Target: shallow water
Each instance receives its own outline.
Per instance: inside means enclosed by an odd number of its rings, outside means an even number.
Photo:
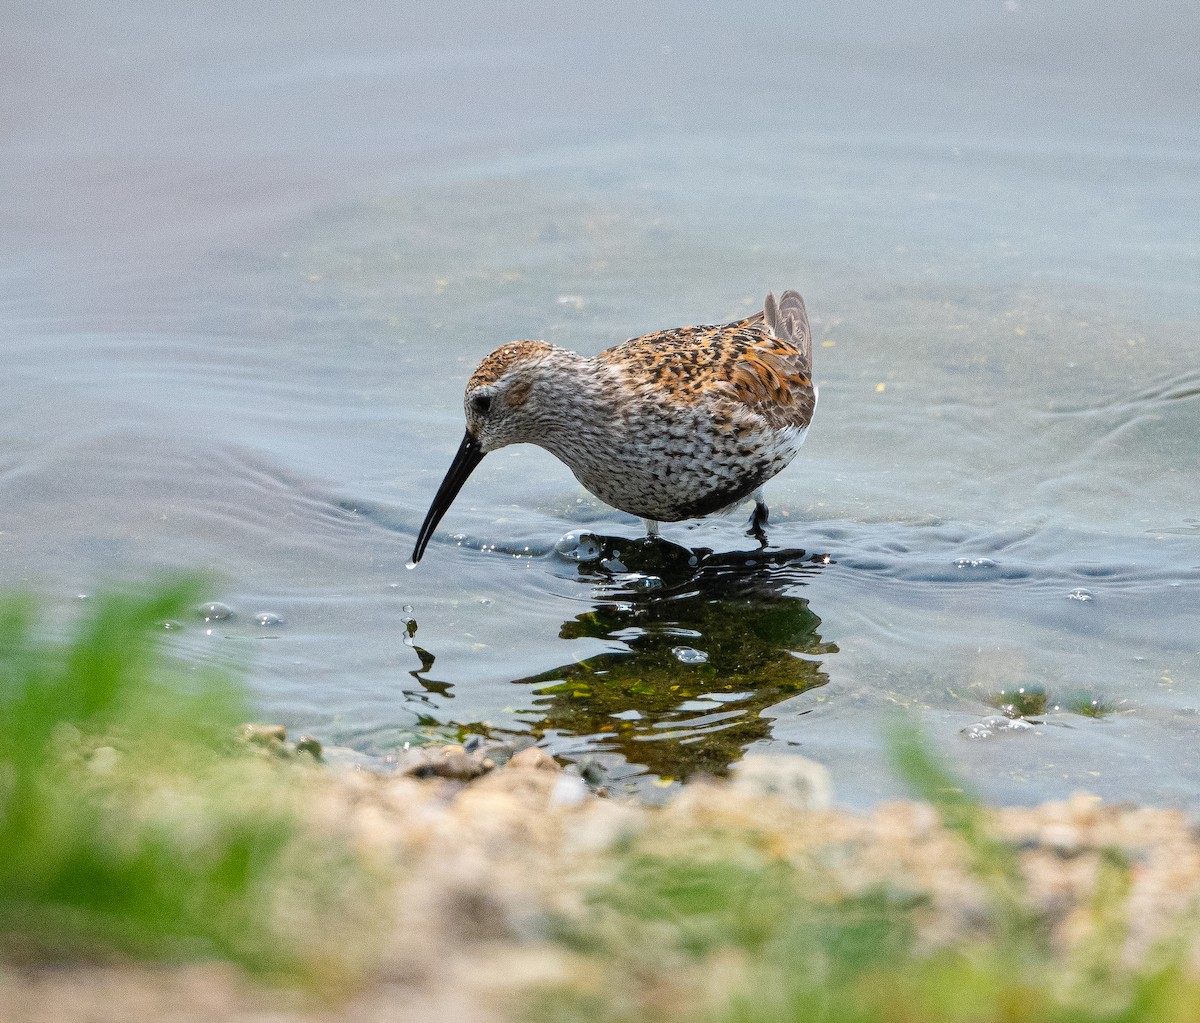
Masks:
[[[896,792],[880,737],[899,707],[914,713],[967,777],[990,797],[1026,803],[1086,787],[1109,798],[1192,804],[1200,790],[1200,502],[1200,153],[1193,20],[1186,5],[1165,4],[1140,20],[1078,4],[925,5],[868,16],[778,8],[767,31],[728,9],[698,20],[667,4],[617,16],[531,9],[521,22],[480,7],[473,20],[354,3],[330,25],[317,7],[283,18],[221,6],[15,11],[0,65],[11,130],[0,143],[9,201],[1,234],[0,583],[31,585],[65,606],[106,578],[140,578],[161,565],[205,568],[234,617],[172,631],[187,654],[247,665],[265,717],[374,754],[434,735],[533,736],[560,755],[603,765],[611,784],[645,790],[727,766],[746,749],[801,752],[831,766],[840,799],[857,804]],[[416,571],[404,571],[416,528],[462,434],[461,388],[477,359],[506,339],[536,336],[589,353],[659,326],[732,319],[789,285],[802,289],[813,317],[821,404],[801,457],[768,487],[771,548],[763,555],[743,533],[748,510],[664,529],[664,545],[643,548],[635,521],[598,504],[545,452],[523,447],[490,455],[461,494]],[[973,740],[968,732],[1022,687],[1048,694],[1035,727]],[[571,531],[592,533],[600,557],[576,561],[554,548]]]

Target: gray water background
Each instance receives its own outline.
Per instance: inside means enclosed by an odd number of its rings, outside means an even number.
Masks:
[[[636,536],[636,523],[595,503],[548,454],[520,447],[487,458],[450,513],[419,570],[405,571],[413,534],[461,436],[461,387],[479,357],[512,337],[539,337],[589,353],[650,329],[743,316],[770,289],[801,288],[812,312],[821,403],[802,456],[770,486],[774,544],[829,554],[836,565],[780,577],[768,597],[819,619],[811,649],[771,648],[767,659],[808,658],[821,684],[761,707],[748,698],[753,751],[803,753],[831,766],[840,800],[857,805],[897,792],[880,736],[898,706],[910,710],[973,785],[992,798],[1025,803],[1085,788],[1108,797],[1193,806],[1200,791],[1200,340],[1200,32],[1192,5],[1017,2],[835,5],[460,5],[7,4],[0,44],[0,585],[31,587],[64,611],[105,580],[146,578],[156,566],[203,567],[236,617],[213,627],[190,621],[176,640],[186,655],[246,665],[263,717],[375,754],[462,725],[535,735],[557,754],[600,757],[618,782],[647,784],[653,758],[614,752],[532,684],[606,653],[638,658],[638,612],[598,635],[578,623],[609,598],[549,551],[568,529]],[[1098,720],[1061,710],[1030,731],[975,741],[961,731],[993,712],[987,696],[1026,685],[1114,708]],[[715,694],[646,721],[637,741],[648,747],[689,712],[684,739],[701,745],[737,713],[739,694]],[[746,549],[744,512],[666,531],[676,542],[726,551]],[[686,612],[674,626],[693,649],[706,645]],[[257,612],[281,614],[284,627],[257,627]],[[740,598],[712,609],[737,619]]]

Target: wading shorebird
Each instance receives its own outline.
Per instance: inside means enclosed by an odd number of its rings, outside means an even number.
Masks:
[[[811,329],[800,293],[788,289],[778,301],[768,293],[761,313],[724,325],[671,328],[632,339],[590,358],[540,341],[515,341],[486,356],[469,380],[464,396],[467,431],[419,531],[409,567],[420,561],[433,532],[473,470],[487,453],[513,443],[535,443],[562,460],[586,489],[610,506],[643,518],[649,536],[657,536],[659,523],[702,517],[752,496],[756,502],[749,532],[762,540],[768,513],[761,486],[790,463],[804,441],[818,397],[811,366]]]

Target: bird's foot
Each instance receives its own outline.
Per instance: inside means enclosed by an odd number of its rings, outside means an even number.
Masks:
[[[755,538],[763,549],[767,547],[768,541],[765,529],[769,519],[769,510],[765,503],[757,500],[745,535]]]

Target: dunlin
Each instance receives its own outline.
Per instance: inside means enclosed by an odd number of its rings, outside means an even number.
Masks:
[[[769,294],[760,313],[728,324],[672,328],[632,339],[590,358],[540,341],[515,341],[489,354],[472,374],[465,391],[466,433],[419,531],[410,566],[419,562],[434,530],[484,454],[513,443],[534,443],[564,461],[584,487],[606,504],[643,518],[649,535],[657,535],[659,523],[701,517],[752,496],[756,502],[750,532],[760,536],[769,516],[761,485],[790,463],[803,442],[818,398],[811,372],[811,333],[803,299],[790,289],[777,301]]]

